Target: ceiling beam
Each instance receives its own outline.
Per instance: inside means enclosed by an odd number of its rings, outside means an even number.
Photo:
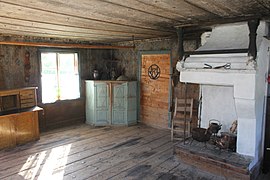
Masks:
[[[187,24],[189,25],[183,24],[176,25],[173,27],[177,28],[182,27],[207,27],[219,24],[234,23],[246,21],[254,19],[267,19],[267,17],[261,16],[249,15],[251,16],[242,16],[226,18],[216,18],[209,20],[211,19],[205,20],[203,20],[196,22],[194,20],[193,24]]]
[[[132,37],[131,35],[127,36],[128,35],[118,34],[105,34],[96,32],[96,33],[81,31],[75,31],[60,29],[51,28],[41,27],[35,27],[27,25],[21,25],[21,24],[1,22],[0,25],[0,29],[7,30],[11,30],[21,32],[33,32],[44,34],[48,34],[57,35],[57,34],[61,35],[79,37],[93,37],[97,38],[106,36],[108,37],[109,35],[112,39],[114,37],[123,38],[127,38],[131,39]]]
[[[28,34],[30,35],[30,34],[32,35],[44,37],[50,37],[54,38],[55,37],[59,37],[67,39],[71,38],[74,39],[87,39],[92,41],[96,41],[101,40],[99,41],[104,41],[108,40],[113,39],[113,37],[103,36],[85,36],[72,34],[60,33],[44,31],[30,30],[18,30],[11,28],[4,28],[0,27],[0,33],[8,35],[16,34],[17,35],[24,35],[24,36]],[[132,39],[130,38],[119,38],[122,39]]]
[[[51,43],[33,42],[26,42],[8,41],[0,41],[0,45],[9,45],[24,46],[41,47],[49,47],[66,48],[70,48],[87,49],[128,49],[135,48],[135,46],[119,46],[101,45],[95,45],[77,44],[65,44]]]

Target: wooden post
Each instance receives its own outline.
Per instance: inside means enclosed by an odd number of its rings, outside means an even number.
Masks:
[[[187,84],[185,81],[185,94],[184,109],[184,145],[186,140],[186,135],[187,121],[187,113],[186,115],[187,107]]]
[[[248,25],[250,33],[249,36],[249,42],[248,55],[253,57],[254,61],[256,58],[257,54],[256,39],[257,33],[256,33],[258,26],[260,22],[257,18],[256,20],[252,20],[248,21]]]
[[[183,33],[184,35],[183,30],[183,28],[177,28],[178,42],[178,46],[179,60],[182,60],[184,56],[184,48]]]

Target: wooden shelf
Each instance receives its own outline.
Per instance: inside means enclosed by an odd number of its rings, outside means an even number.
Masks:
[[[37,87],[25,87],[27,88],[14,89],[4,90],[0,91],[0,112],[13,110],[32,107],[37,106],[37,104],[36,91]]]

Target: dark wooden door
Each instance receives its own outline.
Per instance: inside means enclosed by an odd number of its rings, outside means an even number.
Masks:
[[[140,118],[142,122],[151,126],[155,126],[161,128],[168,128],[170,120],[170,114],[169,110],[170,104],[170,90],[171,92],[170,83],[171,60],[170,54],[143,54],[141,58],[141,69],[140,90],[141,88],[140,95]],[[150,76],[152,76],[153,80]]]
[[[265,133],[265,137],[264,150],[264,154],[263,171],[265,171],[266,172],[270,170],[270,97],[267,98],[266,116]]]

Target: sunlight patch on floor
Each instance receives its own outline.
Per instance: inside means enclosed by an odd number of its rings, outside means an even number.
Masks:
[[[39,153],[29,156],[27,160],[20,170],[18,174],[21,178],[31,180],[38,178],[40,180],[46,180],[51,179],[49,180],[55,179],[59,180],[63,179],[64,174],[64,170],[67,162],[69,152],[70,152],[71,147],[72,143],[67,145],[63,145],[63,146],[56,147],[49,151],[43,151]]]
[[[67,144],[69,145],[66,145],[58,147],[52,149],[48,158],[47,158],[45,163],[38,178],[40,180],[56,179],[59,180],[63,179],[65,166],[67,162],[68,155],[70,151],[71,147],[72,144]]]
[[[41,153],[37,153],[34,155],[29,156],[27,160],[20,170],[21,171],[17,174],[19,175],[25,179],[29,179],[33,180],[36,175],[38,171],[39,170],[42,163],[46,156],[46,152],[48,151],[42,151]]]

